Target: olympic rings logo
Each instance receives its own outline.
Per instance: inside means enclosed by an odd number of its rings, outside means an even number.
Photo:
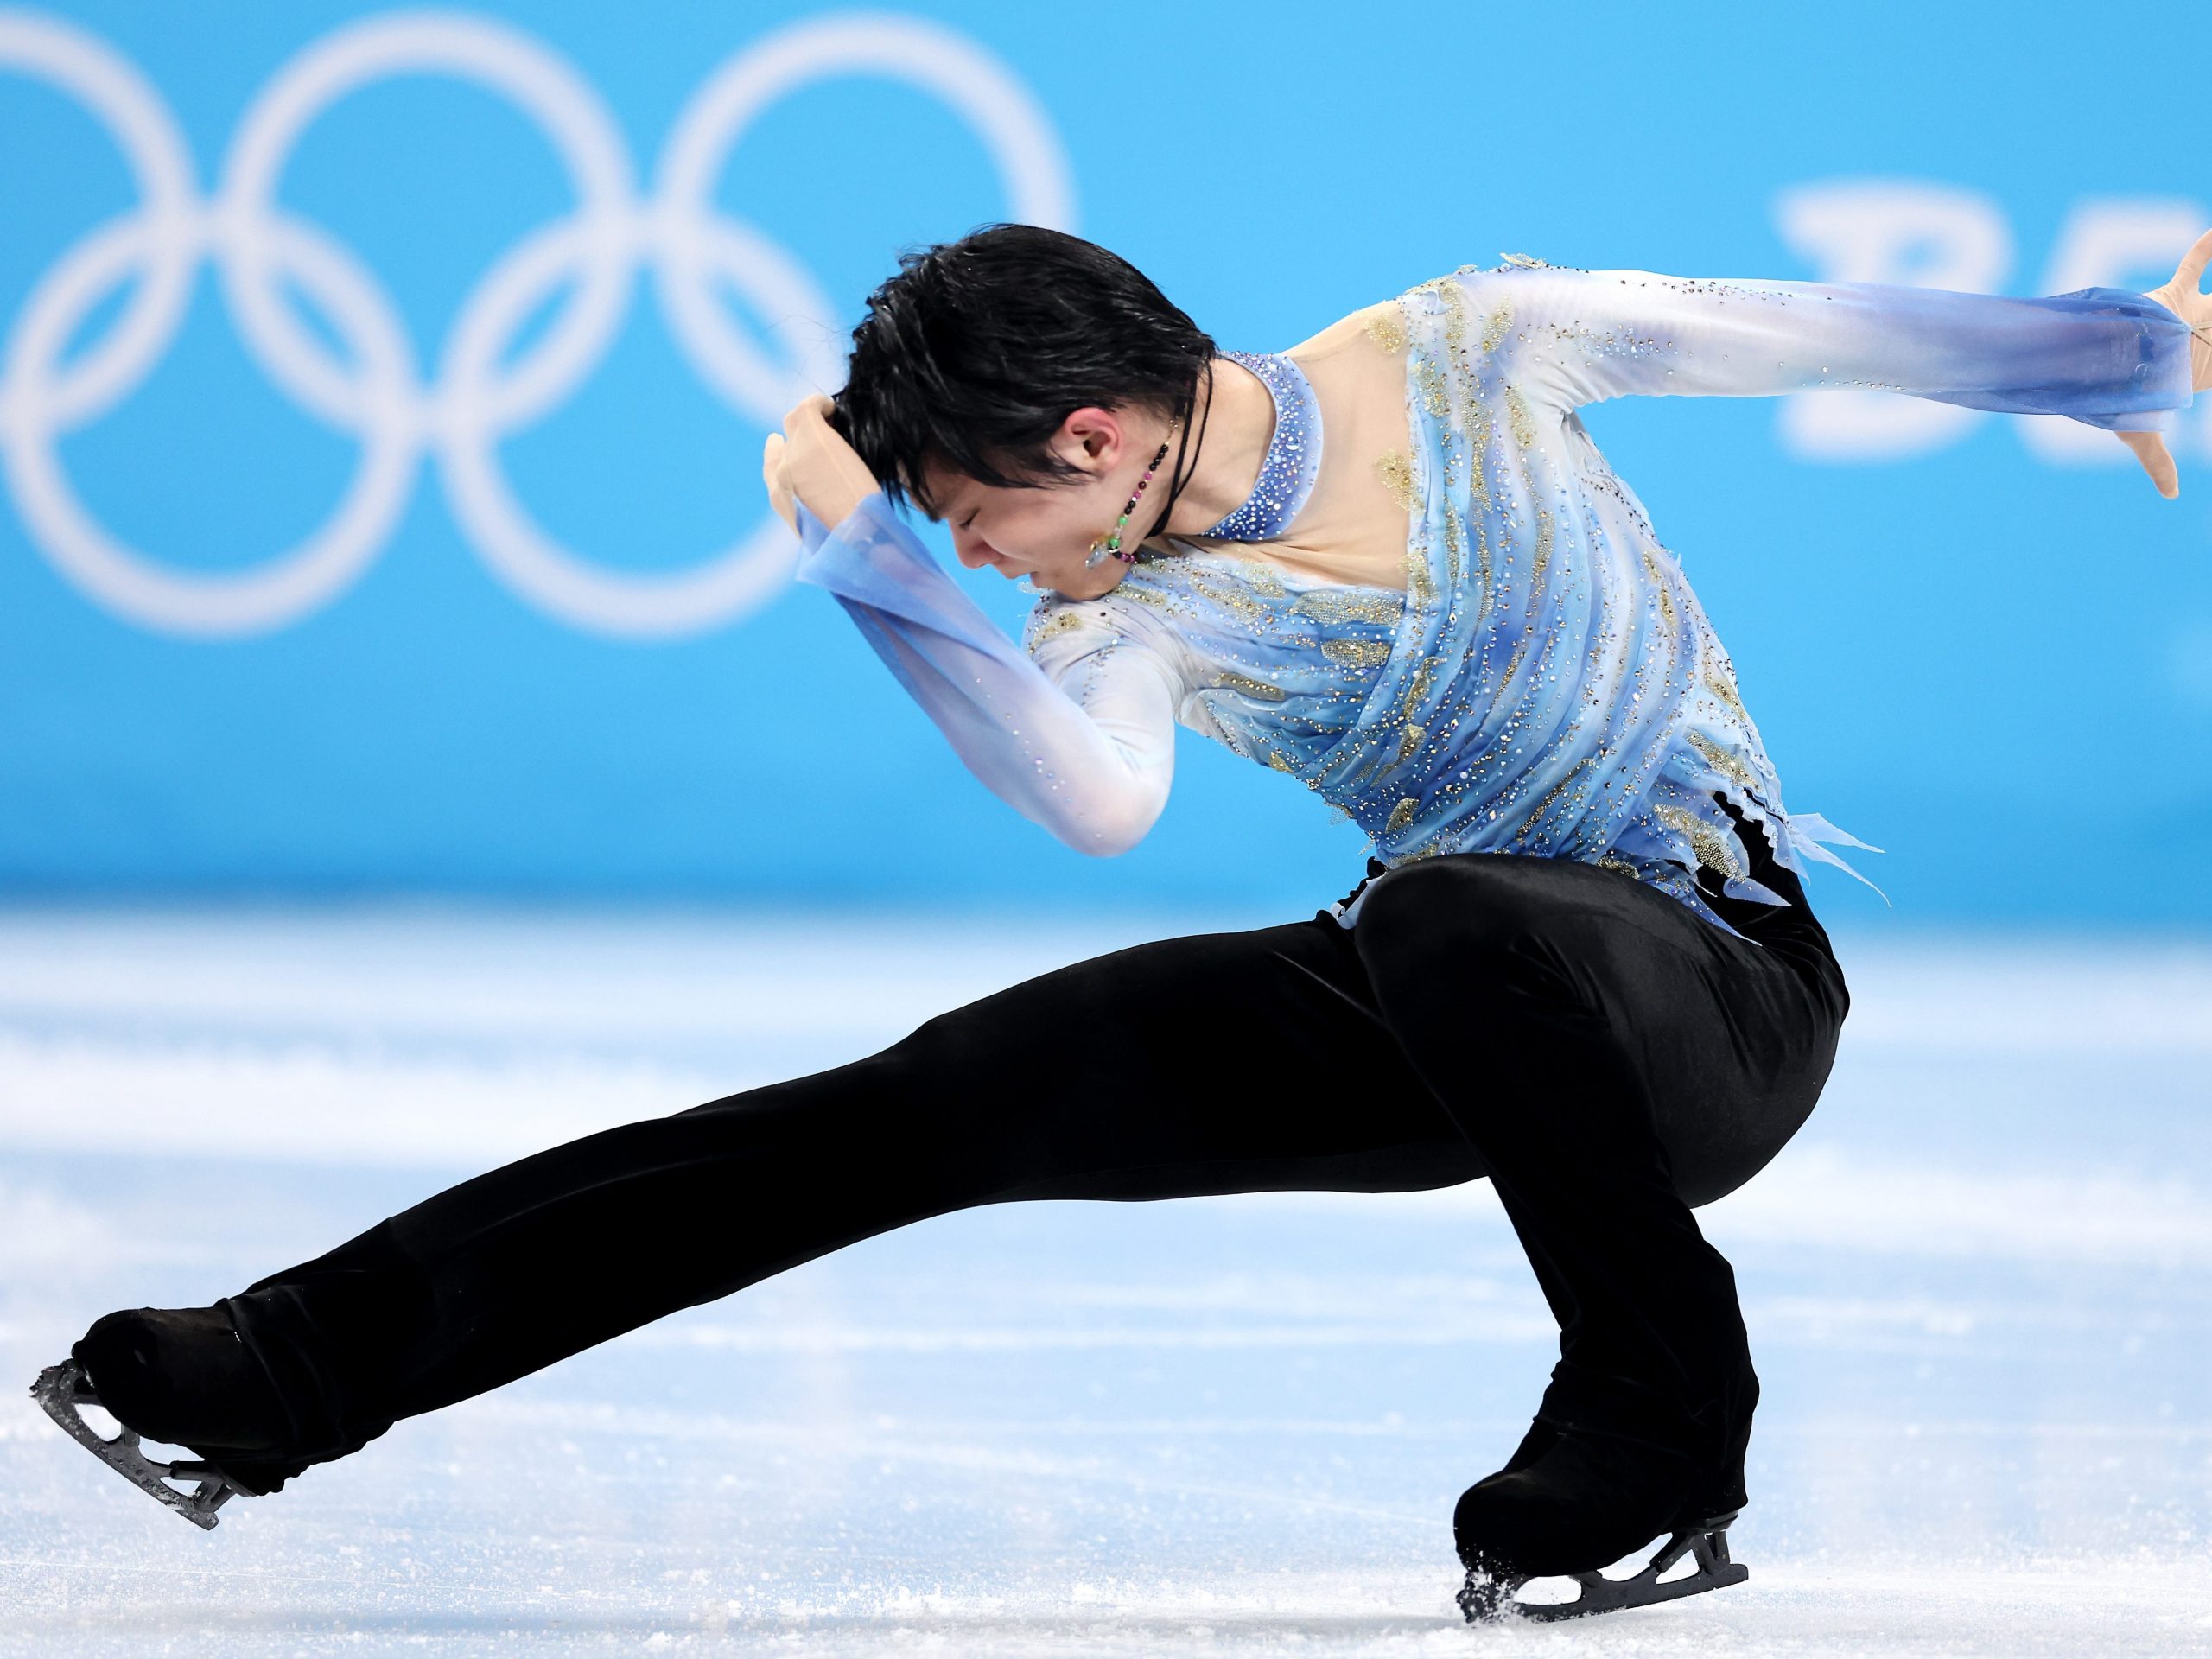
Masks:
[[[372,16],[316,40],[276,72],[240,121],[212,197],[201,198],[182,132],[155,86],[121,54],[79,27],[36,13],[0,10],[0,69],[47,80],[101,121],[123,153],[141,200],[136,210],[86,232],[35,284],[0,346],[0,462],[32,542],[63,577],[115,615],[166,635],[224,639],[278,631],[333,603],[382,552],[410,496],[418,461],[433,454],[449,509],[478,556],[524,601],[577,629],[624,638],[667,637],[707,631],[754,609],[788,582],[797,546],[772,514],[728,548],[674,573],[626,573],[595,565],[549,537],[513,495],[499,458],[501,441],[556,409],[592,373],[622,323],[640,267],[651,267],[662,314],[695,373],[728,406],[772,427],[801,396],[842,378],[842,355],[830,346],[837,312],[797,257],[712,202],[717,176],[740,137],[777,99],[811,82],[853,73],[890,78],[937,98],[968,124],[993,159],[1014,220],[1072,228],[1071,173],[1049,117],[1006,66],[963,36],[926,21],[884,14],[837,14],[787,27],[720,63],[679,114],[641,199],[619,128],[593,86],[553,50],[512,25],[461,13],[410,10]],[[264,374],[305,410],[358,440],[360,456],[342,499],[321,525],[289,550],[241,572],[181,572],[121,543],[89,512],[59,463],[57,439],[101,417],[132,394],[177,334],[201,259],[213,260],[227,312]],[[573,186],[575,211],[520,238],[483,276],[460,308],[426,381],[391,297],[352,251],[276,201],[286,158],[314,122],[337,100],[379,79],[423,74],[459,77],[507,99],[544,134]],[[135,277],[135,291],[107,332],[64,367],[64,349],[99,303]],[[773,359],[714,298],[716,282],[728,283],[775,331],[785,360]],[[350,362],[329,351],[283,295],[287,281],[310,296],[346,346]],[[504,360],[523,326],[565,287],[569,296],[527,352]]]

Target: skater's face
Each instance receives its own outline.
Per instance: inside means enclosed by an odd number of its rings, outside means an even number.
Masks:
[[[1070,413],[1047,447],[1081,474],[1021,487],[995,486],[931,464],[925,472],[924,485],[936,519],[950,526],[959,563],[970,569],[991,568],[1009,580],[1026,576],[1072,598],[1096,598],[1115,587],[1128,567],[1110,554],[1095,565],[1085,565],[1094,543],[1109,537],[1168,434],[1169,420],[1143,409],[1087,407]],[[1154,476],[1122,532],[1122,548],[1133,551],[1141,534],[1155,524],[1164,500],[1173,451]]]

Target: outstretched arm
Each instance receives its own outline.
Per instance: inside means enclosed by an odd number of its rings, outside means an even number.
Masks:
[[[2202,291],[2202,283],[2209,264],[2212,265],[2212,231],[2208,231],[2182,257],[2174,277],[2148,296],[2174,313],[2190,330],[2190,377],[2194,391],[2212,391],[2212,297]],[[2162,495],[2172,499],[2179,494],[2177,470],[2160,429],[2120,430],[2118,436],[2134,453]]]
[[[2165,430],[2212,377],[2212,329],[2193,341],[2190,302],[2212,312],[2212,302],[2195,291],[2212,245],[2210,234],[2192,249],[2171,289],[2152,296],[2103,287],[2047,298],[2021,299],[1870,283],[1688,280],[1638,270],[1582,271],[1535,265],[1458,274],[1517,385],[1561,410],[1627,394],[1770,395],[1825,388],[1879,388],[1990,410],[2063,415],[2111,430],[2148,435]]]
[[[785,446],[772,437],[765,463],[772,499],[798,530],[804,544],[797,579],[832,592],[897,678],[945,735],[963,763],[995,795],[1080,852],[1105,856],[1125,851],[1146,835],[1165,805],[1172,781],[1179,679],[1166,652],[1105,626],[1069,628],[1041,645],[1036,660],[1011,641],[933,559],[877,490],[853,499],[865,467],[823,462],[817,443],[842,444],[833,431],[812,432],[804,404],[787,422],[796,467],[783,467]],[[840,517],[828,524],[810,501]]]

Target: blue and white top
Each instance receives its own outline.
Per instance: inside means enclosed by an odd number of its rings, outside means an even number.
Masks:
[[[1582,858],[1658,887],[1724,928],[1694,880],[1704,865],[1732,896],[1788,902],[1751,877],[1716,792],[1767,830],[1778,863],[1802,874],[1807,857],[1850,868],[1821,842],[1865,845],[1814,813],[1789,813],[1729,659],[1675,560],[1576,417],[1580,405],[1626,394],[1766,395],[1826,388],[1883,388],[1984,410],[2063,415],[2108,429],[2170,429],[2191,399],[2188,327],[2148,296],[2111,288],[2025,300],[1872,284],[1684,280],[1635,270],[1584,271],[1531,264],[1460,270],[1410,289],[1369,334],[1404,358],[1407,448],[1381,468],[1408,515],[1404,588],[1319,582],[1177,537],[1153,543],[1105,597],[1084,601],[1042,592],[1016,648],[934,562],[879,493],[830,535],[803,508],[800,579],[832,591],[980,780],[1077,849],[1113,855],[1139,841],[1166,804],[1177,722],[1299,781],[1362,825],[1386,866],[1441,854],[1498,852]],[[1306,378],[1286,356],[1239,354],[1276,396],[1276,431],[1253,497],[1210,534],[1260,542],[1283,533],[1313,487],[1325,437]]]

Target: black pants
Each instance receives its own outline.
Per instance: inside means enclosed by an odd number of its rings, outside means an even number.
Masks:
[[[1848,997],[1826,933],[1755,827],[1738,826],[1758,878],[1794,901],[1788,908],[1713,897],[1742,939],[1632,878],[1581,861],[1495,855],[1436,856],[1381,875],[1350,931],[1330,918],[1149,943],[1046,974],[934,1019],[876,1056],[555,1147],[453,1187],[225,1304],[277,1388],[302,1462],[342,1455],[406,1417],[485,1391],[676,1310],[716,1299],[847,1244],[923,1218],[984,1204],[1049,1198],[1138,1200],[1268,1190],[1414,1191],[1491,1178],[1562,1330],[1562,1359],[1544,1402],[1554,1421],[1574,1420],[1576,1380],[1624,1379],[1703,1422],[1747,1417],[1756,1390],[1731,1269],[1691,1217],[1767,1164],[1810,1113],[1828,1072]]]

